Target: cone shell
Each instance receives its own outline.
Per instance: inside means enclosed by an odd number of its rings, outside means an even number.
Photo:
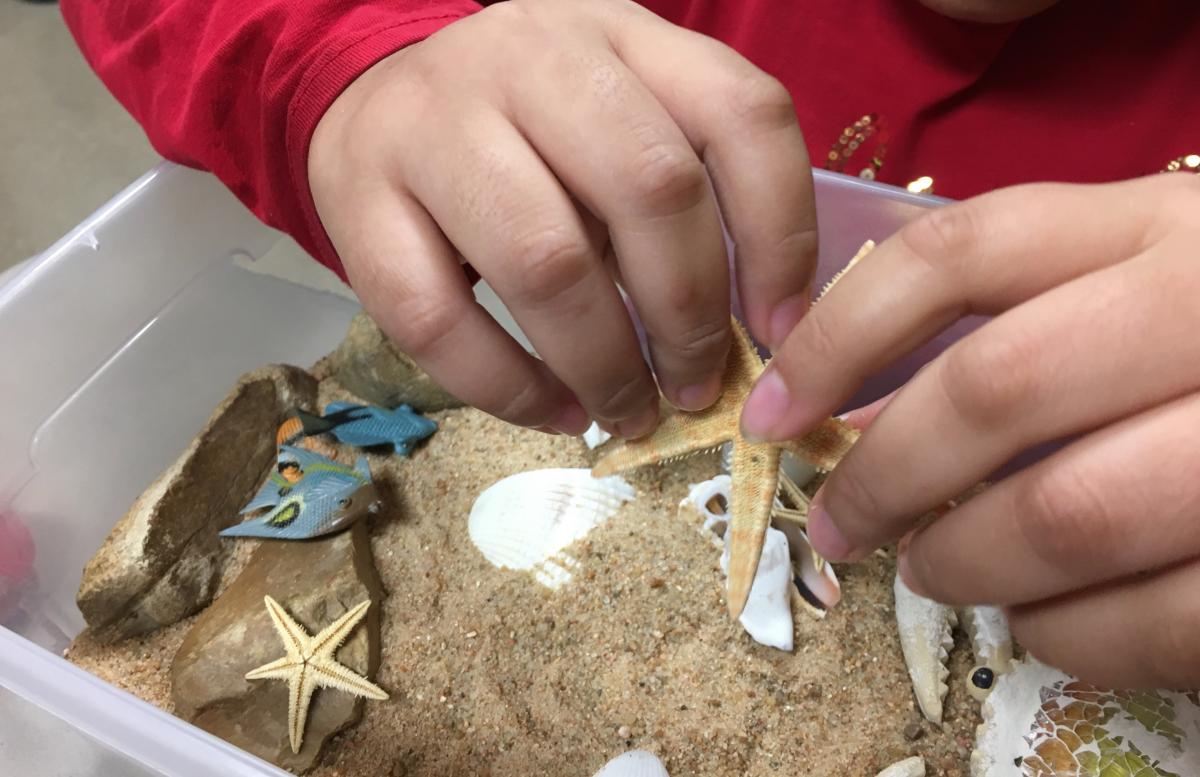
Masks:
[[[525,472],[501,480],[481,493],[472,508],[468,522],[469,537],[484,557],[497,567],[531,571],[540,583],[556,589],[569,580],[577,562],[561,551],[614,515],[623,504],[636,498],[635,490],[620,477],[593,478],[588,469],[545,469]]]

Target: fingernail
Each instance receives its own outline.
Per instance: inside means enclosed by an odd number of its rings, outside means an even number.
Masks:
[[[658,411],[656,405],[652,405],[644,411],[633,418],[620,422],[616,424],[616,435],[625,439],[635,439],[650,434],[657,427]]]
[[[854,548],[833,522],[829,514],[822,505],[814,501],[809,510],[808,516],[807,533],[811,546],[818,554],[831,561],[844,561],[851,560],[854,553]]]
[[[578,403],[571,403],[564,408],[554,420],[547,425],[559,433],[571,436],[580,436],[590,425],[591,421],[586,411]]]
[[[534,430],[548,435],[555,436],[560,436],[562,433],[555,429],[551,427],[547,426],[541,426],[537,427],[533,427]]]
[[[744,405],[741,417],[741,425],[742,437],[751,442],[764,442],[776,439],[775,431],[784,418],[791,404],[790,394],[781,376],[773,370],[767,370],[758,381]]]
[[[768,345],[772,352],[777,351],[791,331],[800,321],[807,312],[811,304],[807,290],[803,293],[786,298],[776,305],[769,318],[769,340]]]
[[[682,410],[693,412],[703,410],[711,406],[719,397],[721,389],[721,375],[713,374],[701,382],[687,386],[675,392],[673,404]]]

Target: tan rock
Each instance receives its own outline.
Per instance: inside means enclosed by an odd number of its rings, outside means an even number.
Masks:
[[[298,406],[311,409],[316,400],[317,384],[308,373],[290,366],[269,366],[244,375],[182,455],[141,496],[117,524],[85,569],[76,600],[92,634],[101,643],[146,633],[193,614],[210,603],[234,543],[217,537],[220,530],[239,521],[239,510],[250,500],[276,461],[276,430],[288,409]]]
[[[263,543],[231,586],[199,617],[182,642],[171,669],[172,693],[176,714],[236,746],[287,769],[302,772],[315,766],[324,742],[359,719],[363,699],[334,690],[318,690],[311,706],[300,753],[293,753],[289,744],[287,684],[281,681],[243,679],[246,672],[283,656],[285,650],[264,606],[264,595],[271,595],[313,635],[368,597],[372,602],[366,618],[336,654],[337,661],[371,679],[379,666],[381,587],[373,561],[366,524],[360,522],[347,531],[324,539],[303,542],[271,541]]]
[[[390,408],[405,403],[424,413],[459,407],[464,404],[446,391],[408,357],[393,345],[365,312],[360,312],[353,320],[344,340],[333,354],[328,364],[332,377],[348,391],[373,404]]]

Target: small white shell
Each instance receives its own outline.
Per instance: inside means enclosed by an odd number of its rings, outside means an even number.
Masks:
[[[520,473],[497,482],[480,494],[473,506],[468,521],[469,536],[481,553],[496,567],[532,571],[538,581],[550,588],[557,588],[569,580],[577,562],[560,551],[615,514],[622,504],[635,498],[635,490],[620,477],[593,478],[588,469],[545,469]]]
[[[755,642],[789,652],[794,648],[794,625],[791,607],[791,599],[794,588],[792,567],[787,539],[783,533],[773,528],[767,528],[759,563],[746,605],[738,619]],[[727,534],[726,547],[721,559],[722,572],[728,572],[730,553]]]
[[[824,618],[827,610],[837,605],[841,598],[840,583],[831,564],[823,561],[818,569],[817,558],[804,531],[795,523],[779,520],[773,525],[787,537],[794,569],[798,570],[798,576],[810,593],[823,605],[824,609],[817,608],[801,596],[799,601],[808,612],[818,618]]]
[[[882,771],[878,773],[877,777],[925,777],[926,773],[926,766],[924,760],[919,756],[914,756],[893,764]]]
[[[611,760],[594,775],[594,777],[669,777],[667,770],[660,760],[654,754],[641,750],[627,752]]]
[[[612,435],[599,427],[597,423],[593,422],[591,426],[583,433],[582,438],[589,449],[594,449],[611,439]]]
[[[794,646],[794,627],[790,603],[793,590],[793,572],[788,537],[776,529],[768,528],[759,564],[747,603],[738,620],[753,639],[761,644],[791,652]],[[711,479],[692,486],[687,496],[680,504],[680,511],[688,511],[703,518],[704,524],[701,530],[712,537],[726,537],[726,543],[716,542],[717,546],[723,548],[721,563],[722,571],[728,573],[729,555],[727,526],[729,518],[725,512],[712,509],[715,499],[728,506],[731,495],[731,478],[727,475],[719,475]]]
[[[691,486],[687,496],[680,502],[679,509],[692,511],[704,520],[702,531],[706,534],[711,534],[717,537],[724,537],[728,522],[728,517],[725,511],[729,503],[731,488],[731,477],[727,475],[719,475],[711,479]],[[713,500],[717,500],[724,506],[719,512],[712,509]]]
[[[945,665],[949,649],[953,646],[952,629],[958,620],[953,608],[920,596],[911,591],[897,574],[894,586],[896,616],[902,650],[919,707],[927,719],[940,726],[942,721],[943,703],[948,687],[946,682],[949,672]]]

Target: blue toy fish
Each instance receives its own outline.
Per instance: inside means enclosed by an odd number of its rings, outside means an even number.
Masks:
[[[391,445],[396,453],[407,456],[417,442],[432,435],[437,428],[437,423],[417,413],[406,403],[392,410],[374,406],[365,406],[342,402],[334,402],[327,405],[322,419],[310,419],[304,424],[306,428],[319,429],[318,421],[330,424],[325,430],[340,442],[362,448]]]
[[[360,457],[355,467],[347,467],[319,454],[301,448],[285,445],[280,447],[276,467],[259,491],[241,512],[245,515],[268,509],[267,513],[221,531],[221,536],[300,540],[332,533],[347,527],[364,515],[377,509],[378,500],[365,456]]]

